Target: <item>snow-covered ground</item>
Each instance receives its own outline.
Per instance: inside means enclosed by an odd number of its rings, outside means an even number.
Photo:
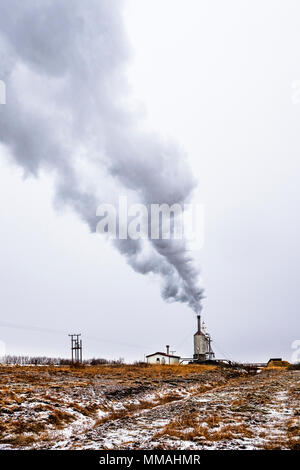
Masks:
[[[116,368],[88,368],[81,370],[46,368],[30,370],[23,368],[0,368],[0,397],[1,401],[0,418],[0,448],[73,449],[275,449],[300,449],[300,371],[274,370],[263,370],[261,374],[249,376],[230,370],[192,366],[145,368],[123,366]]]

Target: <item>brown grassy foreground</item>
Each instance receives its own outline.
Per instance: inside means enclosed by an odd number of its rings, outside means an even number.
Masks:
[[[0,366],[0,448],[26,448],[125,449],[152,448],[181,449],[218,448],[299,449],[300,421],[300,372],[283,369],[267,370],[253,377],[236,371],[209,366],[190,365],[170,366],[151,366],[147,367],[122,365],[118,366],[95,366],[79,368],[45,366],[41,367]]]

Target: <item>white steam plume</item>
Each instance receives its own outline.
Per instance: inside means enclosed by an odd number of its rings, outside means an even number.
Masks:
[[[92,232],[97,228],[96,209],[99,203],[99,196],[80,169],[82,165],[90,166],[95,172],[104,166],[116,183],[136,193],[139,202],[148,205],[152,203],[184,204],[189,198],[195,183],[185,157],[175,144],[164,142],[159,136],[137,130],[138,115],[127,110],[123,100],[129,94],[124,72],[130,50],[123,27],[122,16],[123,1],[119,0],[39,0],[0,0],[0,79],[5,81],[7,89],[7,104],[0,107],[0,141],[8,147],[13,159],[24,168],[26,174],[38,176],[40,171],[54,172],[56,184],[56,201],[72,207],[89,226]],[[203,289],[199,287],[199,273],[189,255],[184,241],[172,240],[154,240],[149,242],[146,250],[143,241],[117,240],[115,245],[135,271],[143,274],[154,273],[162,278],[162,296],[169,301],[178,301],[186,303],[196,311],[200,308]]]

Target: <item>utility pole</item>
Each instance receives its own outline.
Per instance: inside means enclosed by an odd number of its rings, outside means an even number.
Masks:
[[[82,335],[80,334],[70,334],[67,336],[71,337],[71,351],[72,363],[82,363],[82,340],[78,338]]]

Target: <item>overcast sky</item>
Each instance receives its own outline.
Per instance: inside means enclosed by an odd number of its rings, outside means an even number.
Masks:
[[[226,0],[136,0],[95,2],[91,0],[83,4],[94,8],[97,3],[105,5],[107,15],[113,18],[121,16],[121,21],[113,22],[111,46],[106,55],[106,49],[87,86],[98,86],[103,68],[113,68],[117,78],[120,67],[128,82],[121,84],[125,107],[140,117],[137,126],[146,131],[155,131],[165,138],[175,139],[185,155],[199,184],[198,198],[205,206],[205,243],[201,252],[195,254],[196,263],[201,269],[203,286],[206,292],[203,313],[217,356],[250,361],[266,361],[273,355],[291,359],[293,341],[300,338],[299,323],[299,237],[300,101],[296,93],[300,78],[300,8],[297,0]],[[20,97],[25,91],[22,121],[10,106],[10,88],[7,89],[7,105],[0,105],[1,130],[0,165],[0,261],[0,339],[4,342],[7,353],[38,354],[67,357],[70,353],[68,333],[82,333],[85,357],[124,358],[129,361],[142,359],[145,354],[164,349],[166,344],[183,357],[192,356],[195,315],[184,303],[166,303],[161,297],[159,281],[151,276],[144,276],[133,270],[122,256],[102,236],[91,233],[87,224],[75,211],[58,203],[56,174],[46,165],[36,172],[22,163],[22,154],[29,151],[20,142],[15,150],[21,124],[32,135],[40,131],[26,111],[48,101],[44,96],[58,86],[62,56],[47,63],[42,73],[38,66],[47,57],[56,57],[37,38],[53,34],[51,30],[36,28],[41,36],[32,37],[24,22],[13,21],[18,1],[1,1],[0,41],[1,79],[5,80],[11,56],[16,65],[13,84]],[[83,132],[79,121],[77,138],[84,154],[86,142],[93,140],[93,126],[89,127],[89,139]],[[97,113],[78,97],[78,110],[84,118]],[[55,101],[52,112],[59,128],[62,119]],[[35,81],[21,69],[30,60]],[[99,186],[110,187],[103,173]],[[41,11],[32,16],[36,25],[41,19]],[[44,154],[53,151],[49,138]],[[50,136],[58,130],[45,126]],[[124,43],[124,50],[115,49],[116,44]],[[73,20],[71,6],[66,18]],[[97,28],[97,22],[91,20],[91,28]],[[76,36],[75,47],[82,47]],[[50,25],[56,25],[56,20],[51,17]],[[105,100],[110,100],[110,87]]]

